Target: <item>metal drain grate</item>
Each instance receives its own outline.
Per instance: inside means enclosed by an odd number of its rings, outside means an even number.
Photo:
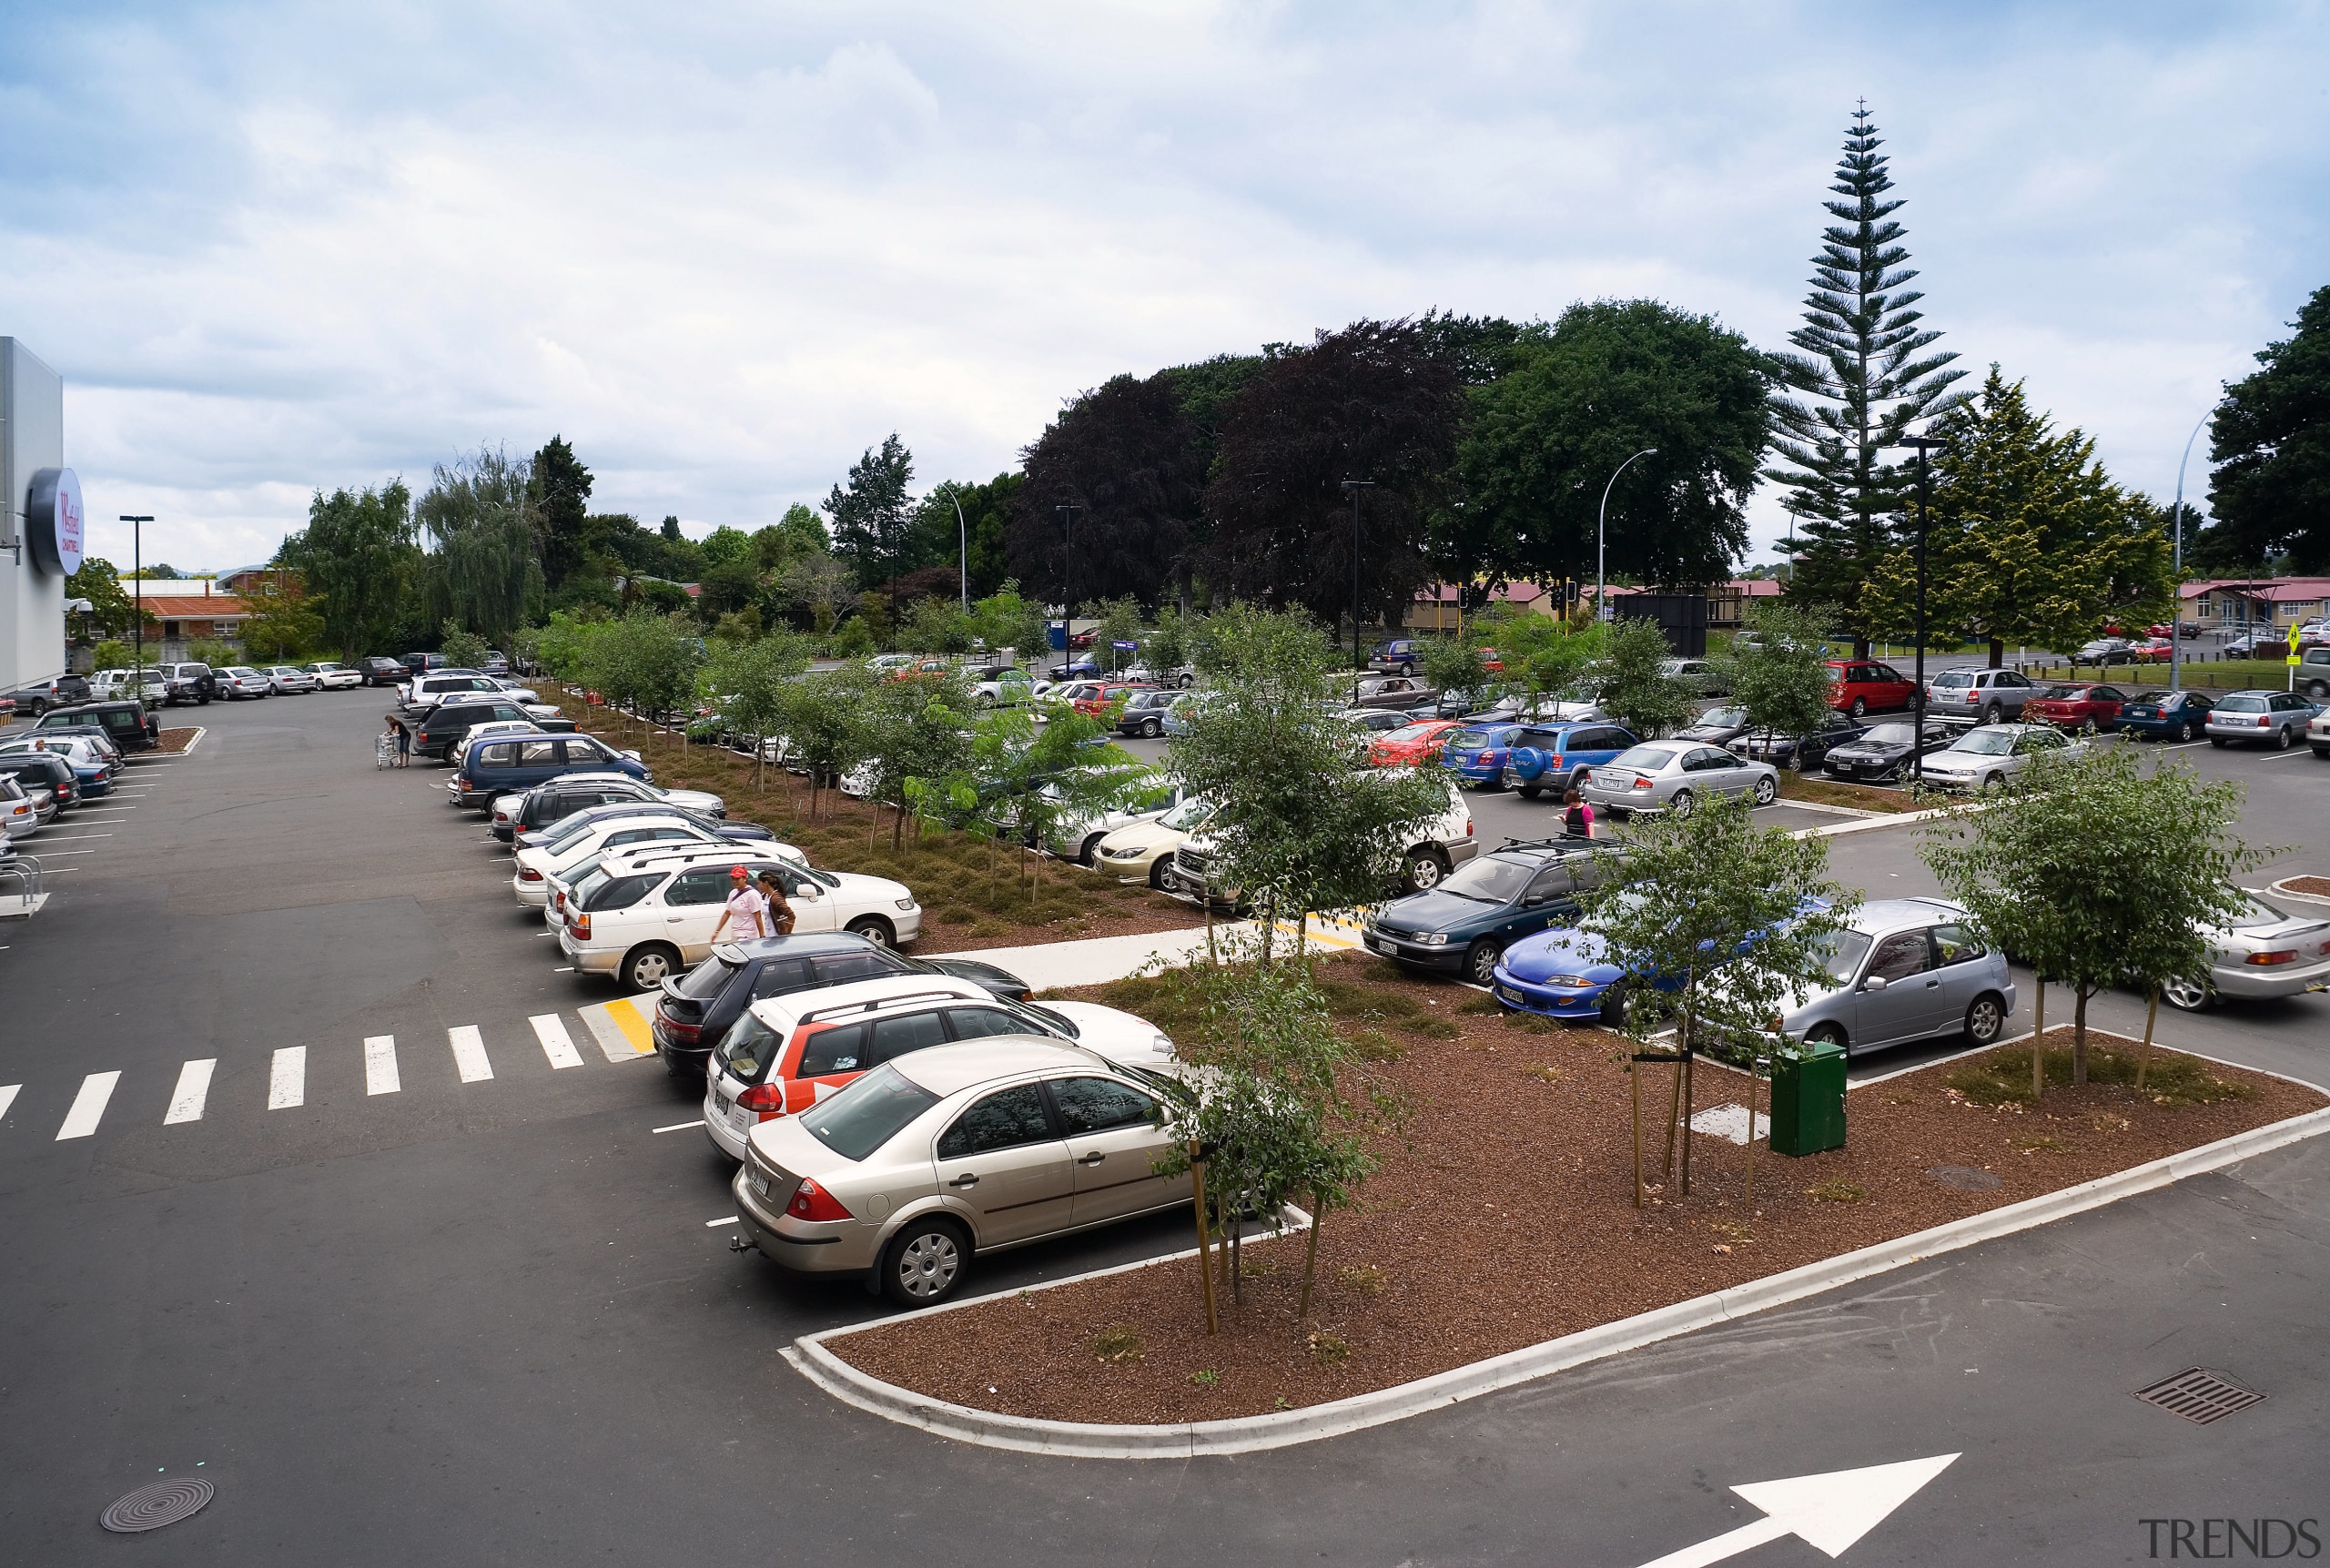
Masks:
[[[2265,1396],[2234,1383],[2216,1374],[2196,1366],[2138,1391],[2132,1396],[2198,1424],[2208,1424],[2264,1400]]]
[[[110,1505],[100,1517],[101,1525],[109,1532],[126,1533],[152,1530],[189,1517],[208,1503],[215,1493],[212,1484],[206,1480],[190,1478],[160,1482],[135,1490]]]

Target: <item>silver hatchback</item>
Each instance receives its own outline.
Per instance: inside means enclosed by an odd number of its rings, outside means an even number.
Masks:
[[[1153,1164],[1169,1150],[1161,1098],[1180,1087],[1158,1075],[1124,1067],[1096,1052],[1055,1038],[998,1037],[925,1048],[877,1066],[802,1113],[758,1124],[733,1187],[739,1222],[761,1252],[783,1267],[801,1273],[864,1275],[903,1306],[935,1305],[958,1289],[975,1255],[1028,1244],[1189,1202],[1191,1177],[1157,1175]]]
[[[1748,760],[1722,748],[1694,743],[1673,741],[1641,744],[1593,768],[1580,790],[1585,803],[1617,815],[1670,811],[1678,816],[1688,816],[1701,799],[1745,794],[1758,805],[1770,804],[1778,794],[1778,774],[1769,763]]]
[[[1942,899],[1910,898],[1864,903],[1830,942],[1827,967],[1832,986],[1804,998],[1784,1017],[1783,1027],[1791,1037],[1833,1043],[1853,1053],[1959,1033],[1978,1047],[2000,1041],[2016,1004],[2016,989],[2004,955],[1988,948],[1976,937],[1963,907]]]
[[[1930,678],[1927,684],[1927,712],[1931,716],[1976,718],[1986,724],[2020,717],[2025,703],[2038,695],[2041,687],[2016,671],[2001,669],[1947,670]]]

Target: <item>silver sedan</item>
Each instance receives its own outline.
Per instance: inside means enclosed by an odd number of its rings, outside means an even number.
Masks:
[[[1720,748],[1695,743],[1671,741],[1642,744],[1594,768],[1580,789],[1585,800],[1596,808],[1622,816],[1640,812],[1670,812],[1687,817],[1701,799],[1745,794],[1759,806],[1776,799],[1779,774],[1770,764],[1745,759]]]
[[[2244,910],[2222,927],[2204,928],[2201,934],[2211,948],[2207,976],[2183,977],[2163,984],[2161,997],[2180,1009],[2202,1010],[2220,996],[2256,1001],[2295,996],[2330,987],[2330,921],[2318,916],[2292,916],[2252,895],[2246,895]]]
[[[289,665],[269,666],[266,672],[271,691],[277,694],[310,693],[320,689],[317,674],[304,667]]]

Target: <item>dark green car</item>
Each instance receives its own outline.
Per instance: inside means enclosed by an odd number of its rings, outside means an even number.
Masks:
[[[1514,841],[1460,867],[1431,890],[1398,899],[1377,908],[1366,920],[1363,937],[1367,949],[1403,965],[1454,975],[1475,985],[1488,986],[1497,959],[1506,946],[1528,934],[1574,922],[1579,914],[1578,892],[1592,886],[1597,872],[1593,844],[1581,839],[1557,838],[1539,841]]]

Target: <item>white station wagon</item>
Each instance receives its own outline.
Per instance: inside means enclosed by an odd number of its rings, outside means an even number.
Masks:
[[[637,855],[609,855],[574,883],[564,899],[559,932],[561,947],[578,972],[613,974],[632,991],[654,990],[665,978],[693,967],[708,957],[730,889],[730,867],[742,865],[754,876],[771,868],[784,880],[796,916],[796,932],[846,930],[885,946],[910,943],[918,936],[922,911],[908,888],[886,878],[809,869],[786,855],[742,845],[679,852],[659,847]]]
[[[628,854],[635,857],[661,848],[686,849],[721,845],[726,841],[675,812],[621,816],[589,822],[547,844],[515,851],[512,888],[521,905],[541,908],[548,903],[552,878],[556,877],[562,887],[574,882],[587,862],[609,854]],[[792,854],[789,847],[756,842],[753,847],[771,853]]]

